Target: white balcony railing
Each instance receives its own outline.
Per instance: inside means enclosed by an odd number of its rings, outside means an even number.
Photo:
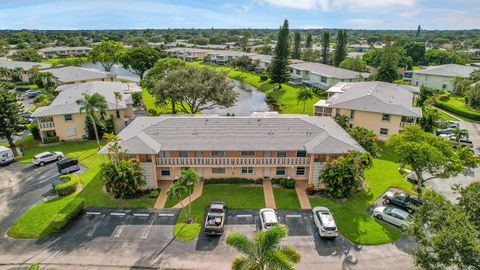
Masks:
[[[156,162],[158,166],[175,166],[196,167],[213,166],[217,167],[224,166],[249,166],[258,167],[263,166],[300,166],[298,165],[308,166],[310,159],[307,157],[184,157],[186,158],[178,157],[169,157],[165,158],[157,158]]]
[[[400,122],[400,127],[404,127],[410,125],[415,125],[415,123],[413,122]]]
[[[39,127],[43,129],[48,128],[54,128],[55,126],[54,122],[40,122],[39,125]]]

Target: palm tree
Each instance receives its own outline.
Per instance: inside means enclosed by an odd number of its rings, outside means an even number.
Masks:
[[[232,263],[232,270],[245,270],[256,269],[260,270],[269,269],[295,269],[295,265],[299,263],[301,256],[293,247],[280,245],[280,241],[287,236],[288,230],[286,226],[278,225],[280,226],[275,226],[268,230],[255,233],[253,240],[248,239],[247,236],[237,232],[230,234],[226,239],[226,243],[242,253],[242,255],[235,257]]]
[[[114,91],[115,104],[116,108],[115,113],[116,115],[118,112],[118,103],[120,100],[121,102],[123,98],[121,93],[117,91]],[[116,132],[118,135],[118,130],[116,116],[115,114],[114,122],[113,120],[115,130],[115,134]]]
[[[187,188],[185,187],[181,181],[174,181],[169,187],[169,188],[167,191],[167,193],[168,197],[173,196],[175,196],[180,203],[182,207],[183,209],[184,207],[182,200],[183,202],[181,194],[184,192],[187,192]]]
[[[311,99],[313,98],[313,94],[311,90],[312,89],[302,87],[298,93],[297,96],[297,104],[301,102],[303,102],[303,109],[302,113],[306,112],[305,111],[306,102]]]
[[[452,132],[452,135],[455,140],[456,143],[458,144],[462,138],[464,138],[468,139],[469,135],[468,130],[466,129],[455,128]]]
[[[189,202],[188,206],[189,206],[187,218],[187,223],[191,222],[193,220],[190,220],[191,216],[191,196],[193,192],[193,190],[196,184],[200,181],[200,177],[196,172],[191,169],[183,169],[180,176],[178,180],[181,184],[179,184],[183,186],[187,189],[189,196],[188,194]]]
[[[335,120],[343,129],[347,130],[348,129],[350,124],[350,120],[347,116],[343,115],[337,115],[335,116]]]
[[[92,123],[94,130],[98,148],[99,149],[101,148],[98,135],[97,125],[102,125],[101,121],[99,117],[98,112],[101,115],[105,115],[108,109],[108,107],[105,98],[101,94],[97,93],[90,95],[87,93],[82,93],[83,99],[76,100],[76,102],[80,107],[80,113],[85,112],[90,119]]]

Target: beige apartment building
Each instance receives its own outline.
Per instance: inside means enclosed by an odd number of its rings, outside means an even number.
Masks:
[[[61,141],[80,140],[86,137],[85,127],[86,113],[80,113],[80,106],[75,102],[83,98],[82,94],[85,93],[91,94],[98,93],[105,97],[107,103],[108,109],[106,117],[113,117],[116,129],[121,131],[126,125],[128,120],[133,117],[133,102],[130,94],[132,87],[125,83],[119,82],[91,82],[61,86],[56,89],[60,93],[49,106],[39,107],[31,116],[37,118],[41,139],[45,142],[46,138],[54,138]],[[122,95],[122,100],[116,100],[114,92],[120,92]]]
[[[48,59],[53,58],[79,57],[86,56],[87,56],[89,51],[92,49],[88,47],[50,47],[48,48],[44,48],[39,50],[40,53],[43,57]]]
[[[314,105],[314,114],[320,116],[329,116],[334,118],[338,115],[348,116],[351,127],[363,127],[373,131],[379,140],[386,140],[390,134],[397,134],[407,125],[415,124],[417,119],[422,117],[422,113],[421,108],[413,107],[415,95],[420,92],[418,88],[406,85],[400,85],[376,81],[373,82],[339,83],[327,91],[331,96],[326,100],[321,100]]]
[[[285,115],[272,112],[254,113],[248,116],[231,117],[214,115],[189,115],[146,117],[138,117],[119,134],[122,149],[140,160],[148,188],[158,187],[159,182],[175,180],[179,177],[183,168],[193,168],[202,178],[292,178],[298,181],[305,181],[317,188],[321,184],[318,179],[326,161],[353,150],[364,151],[362,147],[352,138],[331,117],[315,117],[304,115]],[[98,153],[107,154],[107,146]]]

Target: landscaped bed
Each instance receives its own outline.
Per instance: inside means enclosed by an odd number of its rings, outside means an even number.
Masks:
[[[441,101],[438,99],[435,100],[435,104],[437,107],[447,111],[457,116],[465,118],[468,120],[480,121],[480,111],[476,110],[465,104],[464,99],[463,97],[450,97],[448,101]]]

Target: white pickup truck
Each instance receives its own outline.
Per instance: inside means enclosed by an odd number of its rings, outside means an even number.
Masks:
[[[207,235],[222,235],[224,231],[224,224],[226,212],[227,207],[225,202],[221,201],[216,201],[211,204],[207,213],[204,228],[204,233]]]

